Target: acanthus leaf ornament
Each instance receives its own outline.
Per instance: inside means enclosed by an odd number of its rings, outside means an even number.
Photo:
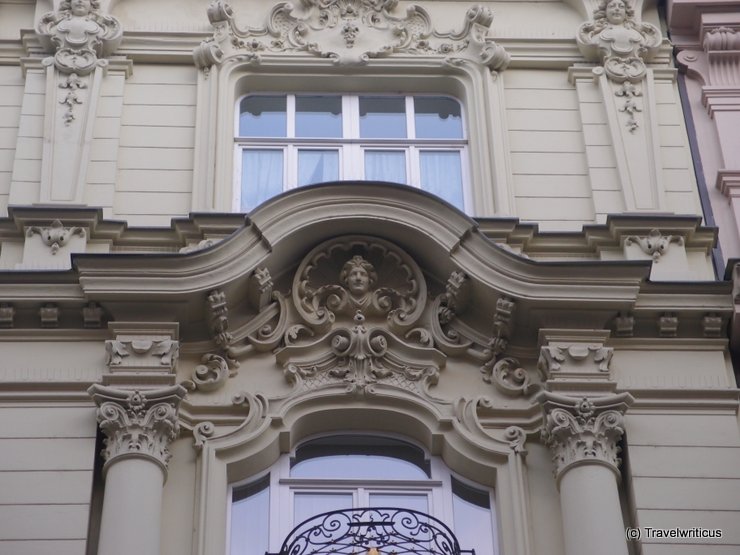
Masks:
[[[314,342],[300,345],[288,345],[276,354],[278,362],[283,364],[286,380],[302,391],[339,385],[348,393],[359,395],[375,393],[377,383],[398,387],[419,393],[426,393],[428,387],[437,383],[439,376],[439,368],[444,365],[444,355],[433,349],[411,346],[382,328],[367,326],[362,312],[358,310],[353,320],[354,324],[351,328],[339,327]]]
[[[286,1],[274,5],[264,26],[243,28],[236,25],[233,9],[223,0],[213,0],[208,9],[208,17],[214,28],[214,35],[194,50],[194,59],[197,66],[207,71],[213,65],[230,59],[261,63],[264,55],[283,53],[304,52],[310,55],[328,59],[339,65],[364,65],[375,59],[400,54],[409,54],[438,58],[442,63],[454,65],[470,62],[481,64],[495,71],[503,70],[509,62],[510,55],[489,36],[493,15],[489,8],[478,5],[467,10],[462,31],[456,32],[440,32],[434,29],[429,13],[418,5],[408,5],[403,11],[395,0],[301,0],[300,6]]]
[[[634,400],[629,393],[624,393],[602,397],[584,398],[570,397],[549,392],[542,392],[538,399],[543,405],[545,419],[542,430],[542,440],[551,449],[555,466],[555,475],[558,482],[567,470],[577,465],[588,464],[599,464],[610,468],[619,480],[620,450],[619,443],[624,433],[624,413]]]
[[[178,385],[162,389],[141,391],[118,389],[95,384],[87,391],[98,406],[97,413],[98,424],[106,437],[103,455],[106,460],[104,470],[117,460],[134,457],[148,459],[158,464],[165,473],[170,456],[169,445],[177,436],[179,431],[178,412],[179,405],[186,393],[185,389]]]

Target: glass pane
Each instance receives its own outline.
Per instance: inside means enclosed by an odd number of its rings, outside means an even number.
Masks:
[[[295,493],[294,498],[294,526],[296,526],[305,520],[321,513],[337,510],[348,509],[352,508],[353,504],[353,498],[352,493]]]
[[[268,548],[269,516],[269,477],[245,488],[234,491],[233,501],[231,510],[230,555],[264,555]]]
[[[240,108],[239,136],[248,137],[287,137],[287,118],[286,111],[287,101],[286,96],[273,96],[261,95],[259,96],[247,96],[241,101]]]
[[[299,462],[291,470],[290,477],[309,478],[350,479],[404,479],[421,480],[429,478],[423,470],[411,462],[395,458],[375,455],[333,455],[313,458]]]
[[[459,102],[451,98],[445,97],[431,97],[423,96],[414,98],[416,138],[463,138],[461,108]]]
[[[438,196],[461,210],[465,209],[464,204],[460,151],[420,151],[421,188]]]
[[[369,503],[370,507],[388,507],[415,510],[427,514],[429,513],[428,498],[427,494],[401,494],[371,493],[369,496]]]
[[[405,97],[359,97],[360,123],[360,138],[407,138],[405,106]]]
[[[295,129],[296,137],[319,137],[342,138],[342,98],[338,96],[296,96],[296,112]]]
[[[457,538],[465,538],[468,548],[474,548],[476,555],[494,555],[494,547],[492,515],[489,492],[481,491],[461,483],[452,478],[454,529]]]
[[[283,191],[283,150],[267,149],[245,149],[242,153],[241,211],[248,211],[270,198],[277,195]]]
[[[365,150],[365,179],[370,180],[385,181],[397,183],[407,183],[406,174],[406,157],[404,151]]]
[[[300,186],[329,181],[335,181],[339,179],[339,154],[337,150],[298,150],[298,186]]]

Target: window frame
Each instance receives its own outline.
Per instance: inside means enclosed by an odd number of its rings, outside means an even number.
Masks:
[[[353,497],[353,508],[367,506],[370,495],[374,493],[426,494],[429,514],[439,519],[455,531],[453,480],[488,496],[493,555],[498,555],[500,550],[496,498],[494,489],[465,478],[450,469],[440,457],[430,455],[426,449],[405,437],[397,437],[391,434],[357,433],[352,433],[312,436],[302,441],[290,453],[284,454],[268,469],[248,478],[229,484],[227,499],[226,554],[231,554],[231,539],[232,511],[234,492],[238,488],[255,484],[269,476],[268,508],[270,520],[268,535],[268,551],[276,553],[287,536],[300,522],[294,521],[295,509],[294,498],[296,493],[351,493]],[[290,473],[297,451],[300,447],[317,439],[350,437],[386,438],[403,442],[421,450],[429,466],[429,477],[425,479],[344,479],[291,477]],[[276,524],[273,519],[273,514],[282,516]],[[457,538],[464,544],[466,539]],[[282,517],[289,514],[289,518]]]
[[[420,92],[391,93],[385,92],[354,92],[312,91],[278,92],[258,90],[237,96],[234,104],[233,121],[233,166],[231,211],[241,212],[243,152],[248,149],[283,150],[283,188],[280,194],[298,188],[298,150],[337,150],[339,158],[338,169],[338,181],[365,181],[365,161],[364,152],[375,150],[392,150],[405,152],[406,185],[422,190],[420,152],[425,151],[457,152],[459,156],[463,206],[456,207],[469,214],[474,204],[474,199],[471,168],[468,116],[465,103],[462,99],[448,93]],[[296,96],[340,96],[342,103],[342,137],[333,138],[321,137],[295,137]],[[360,97],[403,97],[405,101],[406,138],[360,138],[360,118],[359,105]],[[286,137],[246,137],[240,135],[241,101],[250,96],[286,96]],[[416,138],[414,97],[431,97],[448,98],[459,104],[461,117],[461,138]]]

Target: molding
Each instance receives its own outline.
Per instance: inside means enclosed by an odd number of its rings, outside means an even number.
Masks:
[[[107,387],[95,384],[87,391],[98,406],[97,417],[99,425],[106,437],[103,455],[105,459],[104,472],[117,461],[129,458],[143,458],[156,463],[162,470],[166,480],[168,462],[170,458],[169,445],[177,436],[179,431],[178,408],[186,393],[186,389],[179,385],[157,390],[125,390]]]
[[[579,465],[594,464],[605,466],[613,471],[618,481],[621,477],[619,471],[621,460],[618,456],[621,450],[618,444],[624,433],[624,414],[628,407],[634,403],[634,398],[628,393],[623,393],[601,397],[571,397],[544,391],[538,395],[537,401],[542,404],[545,417],[542,433],[542,441],[552,450],[556,481],[559,485],[561,478],[569,469]]]

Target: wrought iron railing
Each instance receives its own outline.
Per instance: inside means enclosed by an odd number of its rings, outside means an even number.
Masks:
[[[359,508],[322,513],[306,520],[294,528],[286,538],[278,554],[265,555],[460,555],[465,552],[475,555],[475,550],[461,550],[458,541],[450,528],[436,518],[418,511],[395,508]]]

